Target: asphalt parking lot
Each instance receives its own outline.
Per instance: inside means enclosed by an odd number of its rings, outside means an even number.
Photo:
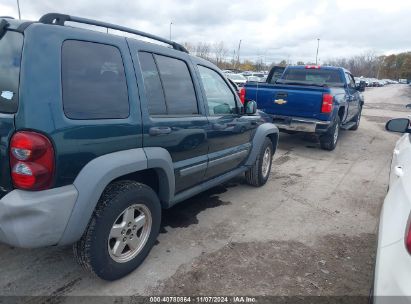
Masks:
[[[269,182],[262,188],[255,188],[245,185],[242,176],[193,198],[165,212],[163,216],[163,227],[157,243],[142,266],[130,275],[116,282],[105,282],[91,276],[78,266],[72,256],[71,247],[27,250],[0,245],[0,295],[154,295],[159,294],[180,295],[368,295],[371,284],[376,245],[379,212],[387,189],[389,166],[394,145],[399,136],[384,131],[384,124],[391,117],[407,117],[405,105],[411,102],[411,87],[406,85],[391,85],[381,88],[367,88],[362,122],[358,131],[343,131],[337,149],[332,152],[320,150],[316,139],[308,136],[281,134],[279,149],[276,154]]]

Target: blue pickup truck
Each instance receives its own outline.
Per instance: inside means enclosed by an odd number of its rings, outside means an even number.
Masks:
[[[334,150],[338,141],[340,129],[354,130],[358,129],[364,100],[360,92],[363,92],[365,87],[363,83],[356,85],[354,78],[348,70],[340,67],[300,66],[290,66],[280,71],[283,75],[275,77],[278,73],[272,70],[266,82],[262,83],[251,82],[246,84],[239,93],[243,103],[252,100],[257,102],[258,108],[272,117],[274,122],[281,131],[289,133],[300,132],[308,132],[318,134],[321,148],[327,150]]]

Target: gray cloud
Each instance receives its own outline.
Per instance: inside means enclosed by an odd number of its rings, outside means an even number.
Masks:
[[[411,46],[411,38],[409,34],[411,27],[411,2],[396,0],[387,1],[367,0],[322,0],[310,1],[296,0],[280,1],[262,0],[253,2],[244,0],[231,1],[211,0],[206,1],[188,0],[161,0],[153,1],[133,0],[115,1],[103,0],[95,1],[67,0],[63,1],[43,0],[20,0],[23,19],[37,19],[43,14],[49,12],[60,12],[103,20],[133,27],[159,35],[169,37],[169,23],[173,21],[172,32],[173,40],[181,42],[216,42],[223,41],[231,53],[242,39],[241,55],[245,58],[254,59],[262,59],[268,62],[284,59],[294,61],[313,61],[315,57],[317,38],[321,38],[320,55],[322,61],[330,58],[355,55],[370,50],[380,54],[410,50]],[[4,13],[17,15],[15,0],[0,0],[0,16]]]

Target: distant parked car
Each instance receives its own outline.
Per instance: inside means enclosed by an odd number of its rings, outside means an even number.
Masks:
[[[256,76],[250,76],[246,77],[248,82],[261,82],[261,78]]]
[[[403,118],[390,120],[386,125],[387,131],[405,133],[398,141],[394,150],[391,166],[391,171],[389,179],[389,189],[382,208],[380,219],[377,254],[373,295],[375,304],[404,303],[411,303],[411,140],[410,120]]]
[[[226,73],[226,77],[231,80],[239,87],[243,87],[247,81],[247,78],[245,77],[241,74],[228,73],[227,75]]]

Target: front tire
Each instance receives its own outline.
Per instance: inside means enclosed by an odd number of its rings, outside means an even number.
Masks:
[[[319,138],[320,140],[320,145],[322,149],[330,151],[334,150],[337,144],[339,137],[341,121],[339,116],[337,116],[331,128],[323,135]]]
[[[259,154],[253,166],[245,173],[246,181],[248,184],[257,187],[263,186],[267,181],[269,177],[271,169],[272,163],[272,157],[274,153],[272,141],[266,137]]]
[[[133,181],[119,181],[111,184],[107,187],[99,201],[88,226],[83,236],[73,247],[75,256],[82,267],[104,280],[113,281],[125,276],[137,268],[144,260],[153,246],[159,233],[161,218],[161,206],[157,195],[149,186]]]

